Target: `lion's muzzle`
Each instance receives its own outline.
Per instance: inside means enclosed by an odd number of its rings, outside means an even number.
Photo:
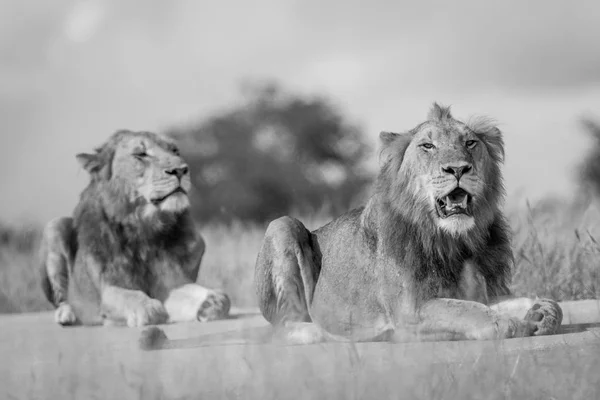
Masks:
[[[455,176],[458,181],[464,175],[472,171],[473,168],[471,164],[465,162],[463,163],[455,163],[458,165],[448,165],[442,166],[442,173],[449,174]]]
[[[183,165],[183,166],[175,168],[171,168],[164,170],[165,174],[170,175],[176,176],[180,181],[182,179],[181,178],[189,173],[189,169],[187,165]]]
[[[472,215],[471,206],[472,196],[465,190],[459,187],[458,187],[436,200],[436,207],[439,217],[446,218],[450,216],[459,214]]]
[[[187,195],[187,192],[180,186],[175,189],[167,194],[161,197],[157,198],[154,198],[150,201],[155,205],[157,205],[161,203],[169,197],[178,193],[182,194]]]

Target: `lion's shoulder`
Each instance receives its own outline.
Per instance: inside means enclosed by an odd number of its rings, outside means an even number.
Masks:
[[[348,237],[359,230],[361,226],[361,216],[366,206],[360,206],[344,213],[316,230],[312,233],[322,236],[327,236],[334,233],[339,237]]]

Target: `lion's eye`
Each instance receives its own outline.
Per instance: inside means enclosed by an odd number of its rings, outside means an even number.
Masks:
[[[172,151],[174,154],[179,156],[180,154],[180,152],[178,148],[174,147],[172,150]]]
[[[475,140],[468,140],[466,143],[466,147],[470,149],[474,148],[477,144],[477,141]]]
[[[142,159],[148,156],[148,154],[144,151],[134,152],[133,156],[139,159]]]
[[[428,150],[435,148],[435,146],[431,143],[425,143],[421,144],[421,146],[422,147]]]

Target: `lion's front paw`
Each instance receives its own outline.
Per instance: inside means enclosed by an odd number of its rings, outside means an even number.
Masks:
[[[55,321],[59,324],[63,326],[70,326],[76,324],[77,320],[74,311],[70,305],[66,303],[61,303],[58,307],[55,312]]]
[[[208,294],[206,298],[201,304],[197,312],[197,319],[202,322],[205,322],[214,320],[227,318],[231,306],[231,302],[228,296],[223,292],[216,290],[211,290]]]
[[[313,344],[323,342],[327,339],[326,338],[324,330],[314,323],[300,322],[286,322],[284,325],[276,327],[272,338],[272,342],[280,344],[289,344],[294,345]]]
[[[535,326],[534,335],[548,335],[555,334],[558,330],[562,322],[563,316],[562,310],[558,304],[558,303],[550,299],[537,299],[532,307],[528,311],[524,319]]]
[[[140,300],[137,304],[133,305],[129,311],[127,317],[127,325],[130,327],[137,327],[147,325],[161,324],[166,322],[168,318],[168,315],[162,303],[158,300],[150,298],[146,298]]]

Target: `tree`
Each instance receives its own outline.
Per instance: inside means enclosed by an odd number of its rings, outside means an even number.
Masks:
[[[594,140],[594,142],[588,153],[584,158],[580,165],[579,173],[580,179],[584,187],[591,189],[592,193],[597,196],[600,196],[600,125],[592,120],[590,119],[583,119],[583,125],[586,131],[591,135]]]
[[[365,171],[363,163],[368,150],[359,128],[347,122],[338,110],[326,99],[286,93],[274,84],[260,84],[247,88],[245,100],[241,104],[189,127],[171,129],[169,133],[182,143],[182,151],[191,167],[194,190],[194,216],[201,221],[224,221],[239,220],[264,222],[293,211],[306,213],[327,207],[334,213],[347,209],[371,177]]]

